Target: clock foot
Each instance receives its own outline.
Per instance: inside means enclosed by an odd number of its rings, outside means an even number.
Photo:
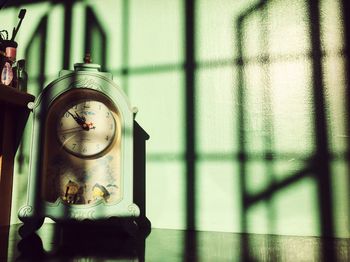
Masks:
[[[139,229],[139,227],[136,221],[132,219],[127,219],[122,221],[122,226],[126,233],[133,237],[136,237],[138,233]]]
[[[146,237],[150,234],[151,230],[151,223],[149,219],[148,218],[144,216],[145,217],[140,217],[136,219],[136,222],[138,226],[139,234],[145,237]]]
[[[22,238],[26,238],[34,234],[36,230],[38,230],[42,225],[44,221],[44,218],[28,218],[23,221],[23,225],[20,227],[19,232],[19,233]]]

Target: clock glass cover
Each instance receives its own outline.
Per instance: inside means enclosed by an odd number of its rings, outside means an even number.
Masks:
[[[76,103],[63,110],[57,123],[57,136],[64,149],[71,153],[81,157],[89,157],[97,155],[105,150],[110,146],[114,139],[116,127],[115,121],[113,115],[104,103],[98,101],[88,100],[84,100]]]

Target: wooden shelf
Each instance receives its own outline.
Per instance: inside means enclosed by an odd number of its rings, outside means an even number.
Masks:
[[[11,87],[1,84],[0,85],[0,104],[6,104],[12,106],[26,107],[28,103],[34,101],[35,97],[33,95],[23,92]]]
[[[16,152],[19,146],[25,125],[30,112],[27,106],[28,102],[33,102],[35,98],[33,95],[26,93],[5,85],[0,84],[0,205],[3,209],[0,213],[0,225],[8,225],[10,222],[12,195],[14,160]]]

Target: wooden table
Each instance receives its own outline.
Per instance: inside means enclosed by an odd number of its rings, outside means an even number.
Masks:
[[[0,253],[0,261],[140,261],[160,262],[167,261],[179,262],[188,261],[208,262],[235,261],[317,261],[350,261],[350,239],[328,238],[297,236],[287,236],[214,232],[173,230],[163,229],[152,229],[150,233],[145,235],[141,234],[134,237],[129,236],[116,231],[111,228],[103,228],[99,230],[92,229],[82,230],[75,227],[64,230],[53,224],[44,224],[37,233],[25,239],[21,239],[18,233],[20,225],[0,228],[0,232],[9,232],[7,253]]]
[[[29,110],[27,107],[27,103],[34,101],[35,97],[27,93],[21,92],[16,89],[0,84],[0,205],[1,209],[0,216],[0,225],[9,225],[10,221],[11,207],[12,195],[13,177],[14,159],[16,151],[20,143],[22,133],[29,114]]]

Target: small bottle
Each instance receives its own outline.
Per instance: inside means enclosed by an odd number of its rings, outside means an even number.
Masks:
[[[25,70],[25,60],[23,59],[19,60],[18,59],[17,66],[17,81],[18,89],[23,92],[27,92],[27,88],[28,76],[27,72]]]

